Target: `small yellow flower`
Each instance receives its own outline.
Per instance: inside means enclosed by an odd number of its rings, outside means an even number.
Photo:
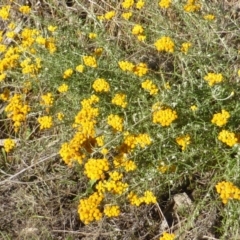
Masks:
[[[127,9],[131,8],[134,4],[134,0],[124,0],[122,3],[122,7],[125,9]]]
[[[147,74],[148,70],[147,64],[143,63],[141,63],[137,64],[135,67],[134,65],[133,72],[134,74],[140,77],[145,76],[143,75]]]
[[[129,20],[131,18],[132,14],[132,12],[125,12],[127,13],[122,13],[122,15],[121,15],[125,20]]]
[[[104,208],[104,212],[106,216],[111,217],[115,217],[119,216],[120,212],[120,210],[119,206],[107,206]]]
[[[203,17],[205,20],[209,20],[210,21],[215,19],[215,16],[211,14],[206,14],[208,15],[204,15]]]
[[[207,81],[209,86],[212,86],[223,81],[223,78],[222,74],[210,73],[208,73],[204,78],[205,81]]]
[[[109,92],[110,90],[110,86],[106,80],[102,78],[99,78],[95,80],[92,86],[95,91],[98,92]]]
[[[238,140],[235,134],[232,132],[226,130],[222,130],[219,134],[218,136],[218,140],[219,140],[231,147],[235,145],[238,141]]]
[[[63,74],[63,78],[66,79],[72,76],[73,72],[73,69],[69,68],[70,69],[65,70]]]
[[[64,93],[68,91],[68,85],[64,83],[65,84],[63,84],[58,87],[58,91],[61,93]]]
[[[15,146],[16,146],[15,141],[9,138],[7,139],[5,139],[3,143],[3,146],[6,153],[10,152]]]
[[[95,39],[97,36],[97,34],[95,33],[91,33],[93,32],[89,33],[88,37],[91,39]]]
[[[62,121],[65,115],[61,112],[59,112],[58,114],[57,112],[57,117],[59,121]]]
[[[31,9],[29,6],[21,6],[19,9],[19,10],[21,13],[26,14],[30,13]]]
[[[44,129],[48,129],[52,127],[53,125],[52,117],[50,116],[42,116],[44,117],[39,117],[37,120],[40,125],[40,130]]]
[[[52,93],[48,93],[46,94],[41,96],[41,101],[42,99],[41,104],[41,105],[50,106],[52,106],[54,101],[54,99]]]
[[[150,80],[148,79],[149,80],[145,80],[144,83],[143,81],[141,85],[143,89],[144,89],[150,93],[150,95],[156,95],[158,93],[158,89],[156,85]]]
[[[161,52],[161,51],[170,52],[168,53],[173,53],[174,51],[174,45],[175,45],[171,38],[166,36],[164,36],[162,37],[155,42],[154,44],[157,50]]]
[[[116,14],[116,12],[114,11],[110,11],[106,13],[105,12],[104,18],[107,20],[111,20]]]
[[[146,37],[145,35],[137,35],[138,40],[141,42],[145,41]]]
[[[9,18],[10,8],[11,8],[10,5],[6,5],[8,6],[3,6],[0,10],[0,18],[2,18],[2,20],[7,20]]]
[[[212,123],[218,125],[216,126],[221,127],[225,125],[226,125],[227,122],[230,117],[229,111],[228,113],[227,111],[223,109],[221,112],[222,113],[217,113],[213,115],[213,117],[211,121]]]
[[[120,117],[120,116],[112,114],[111,114],[108,116],[107,123],[116,131],[122,132],[123,130],[123,118]]]
[[[142,9],[145,4],[146,3],[142,0],[138,0],[136,4],[136,8],[140,10],[141,9]]]
[[[238,71],[238,77],[240,77],[240,68]]]
[[[196,105],[192,105],[190,108],[193,112],[196,111],[197,111],[198,107]]]
[[[184,52],[182,53],[187,54],[189,49],[192,45],[191,43],[187,42],[186,42],[182,44],[181,48],[181,52]]]
[[[121,93],[117,94],[116,93],[112,100],[112,103],[118,106],[122,106],[120,107],[125,108],[127,105],[126,99],[126,95]]]
[[[81,64],[77,66],[76,66],[75,70],[80,73],[83,73],[84,67],[85,66]]]
[[[51,33],[52,32],[56,31],[57,27],[58,26],[54,26],[50,25],[49,24],[48,29]]]
[[[134,25],[134,27],[132,29],[132,34],[135,35],[139,35],[143,33],[143,31],[144,31],[142,26],[138,24]]]
[[[175,235],[174,234],[170,234],[166,232],[164,232],[162,238],[161,236],[159,240],[174,240],[175,239]]]
[[[171,4],[171,0],[161,0],[159,3],[159,5],[160,7],[165,9],[169,8]]]
[[[181,146],[183,152],[186,148],[188,144],[189,146],[190,142],[190,137],[187,133],[187,135],[184,135],[176,138],[176,141],[179,146]]]
[[[96,68],[97,66],[97,62],[95,57],[91,56],[84,56],[83,59],[85,65],[91,67]]]

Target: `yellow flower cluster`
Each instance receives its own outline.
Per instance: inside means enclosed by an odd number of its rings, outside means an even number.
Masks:
[[[166,36],[164,36],[162,37],[155,42],[154,45],[155,46],[157,50],[161,52],[162,51],[172,53],[174,52],[174,47],[175,45],[173,41],[170,37]]]
[[[108,82],[104,79],[103,78],[99,78],[95,80],[92,86],[93,88],[96,92],[109,92],[110,90],[110,86]]]
[[[95,124],[97,123],[96,118],[99,114],[99,109],[97,108],[92,107],[92,104],[96,103],[100,100],[99,99],[96,95],[92,95],[89,99],[85,99],[81,102],[82,108],[75,117],[74,127],[78,127],[78,131],[69,142],[63,143],[59,152],[61,156],[65,163],[71,166],[73,161],[77,161],[81,164],[83,159],[85,158],[85,155],[81,149],[82,148],[86,149],[83,151],[89,151],[89,146],[94,145],[93,139],[95,139]]]
[[[211,14],[206,14],[208,15],[204,15],[203,17],[205,20],[209,20],[210,21],[215,19],[215,16]]]
[[[24,14],[26,14],[30,13],[31,9],[29,6],[21,6],[20,8],[19,6],[19,11]]]
[[[53,125],[52,116],[42,116],[44,117],[39,117],[37,120],[40,125],[40,130],[44,129],[48,129],[52,127]]]
[[[68,90],[68,85],[67,84],[63,84],[58,87],[58,92],[63,93],[67,92]]]
[[[20,65],[22,68],[22,73],[25,74],[30,74],[31,76],[35,76],[39,71],[40,68],[41,70],[41,60],[40,58],[36,58],[35,60],[35,64],[34,62],[33,64],[30,58],[26,58],[25,60],[20,63]]]
[[[69,68],[70,69],[65,70],[63,74],[63,78],[66,79],[72,76],[73,72],[73,69]]]
[[[54,101],[52,93],[48,93],[46,94],[41,96],[41,101],[42,99],[41,104],[42,105],[49,107],[53,105],[53,101]]]
[[[128,184],[123,182],[122,183],[122,179],[123,175],[115,171],[111,173],[109,173],[110,177],[110,179],[109,180],[99,181],[99,182],[96,187],[97,191],[103,193],[107,191],[112,193],[115,194],[121,195],[128,187]]]
[[[132,7],[134,4],[134,0],[124,0],[121,5],[123,5],[121,6],[125,9],[128,9]]]
[[[5,139],[3,143],[3,146],[6,153],[10,152],[15,146],[16,145],[14,140],[13,140],[9,138],[7,139]]]
[[[182,53],[187,54],[189,49],[192,45],[190,42],[186,42],[182,44],[181,48],[181,52],[184,52]]]
[[[49,25],[47,29],[49,30],[47,31],[54,32],[55,32],[57,28],[57,26],[55,26]]]
[[[159,240],[174,240],[175,239],[175,235],[173,234],[171,234],[164,232],[162,236],[162,238],[161,236]]]
[[[145,133],[145,134],[134,135],[127,133],[126,132],[124,139],[123,145],[120,147],[122,147],[122,151],[126,153],[131,151],[138,146],[141,146],[139,147],[143,148],[151,144],[152,142],[152,141],[149,135]]]
[[[126,98],[126,94],[120,93],[117,94],[116,93],[112,99],[112,103],[123,108],[126,108],[127,104]]]
[[[235,145],[238,141],[238,139],[234,133],[226,130],[222,130],[219,134],[218,136],[218,140],[219,140],[231,147]]]
[[[97,35],[96,33],[92,33],[92,32],[88,34],[89,39],[94,39],[98,36]]]
[[[121,16],[126,20],[129,20],[132,15],[132,12],[125,12],[124,14],[123,12]]]
[[[113,205],[115,206],[105,206],[104,209],[104,214],[109,217],[115,217],[119,216],[120,212],[120,210],[119,206]]]
[[[188,144],[189,146],[190,142],[190,137],[187,133],[187,135],[180,136],[176,138],[176,141],[179,146],[181,146],[183,152],[186,148]]]
[[[142,26],[138,24],[134,25],[134,27],[132,29],[132,34],[134,35],[138,35],[143,33],[143,31],[144,31]]]
[[[13,125],[14,127],[15,132],[18,132],[22,122],[24,122],[26,119],[27,114],[29,113],[30,109],[29,105],[23,103],[22,98],[22,96],[18,94],[13,94],[15,95],[11,98],[10,99],[8,104],[5,109],[6,114],[7,112],[7,117],[11,118],[14,123]]]
[[[86,163],[84,168],[85,168],[84,174],[85,173],[89,179],[94,180],[104,179],[105,177],[104,172],[108,171],[109,169],[109,164],[108,160],[104,158],[105,159],[98,159],[90,158]]]
[[[170,125],[173,121],[177,119],[178,116],[177,115],[176,111],[169,108],[165,108],[167,109],[162,109],[154,111],[153,114],[153,123],[158,123],[162,125],[160,126],[170,126]]]
[[[115,167],[116,168],[120,167],[124,167],[126,172],[133,171],[137,168],[136,164],[131,160],[128,160],[127,158],[127,154],[120,154],[120,155],[115,157],[113,161],[113,163]]]
[[[65,115],[61,112],[59,112],[58,114],[57,112],[57,117],[59,121],[62,121]]]
[[[223,203],[226,204],[231,199],[235,199],[240,200],[240,189],[236,186],[232,184],[234,183],[223,181],[221,182],[220,182],[215,186],[217,191],[221,198]]]
[[[149,204],[153,203],[153,204],[157,202],[156,198],[152,192],[150,191],[146,191],[145,190],[144,195],[145,196],[139,197],[135,194],[136,193],[130,192],[127,197],[130,202],[131,205],[140,206],[140,204],[144,203]]]
[[[147,64],[143,63],[138,63],[140,64],[135,65],[133,69],[133,73],[138,76],[141,77],[145,75],[146,73],[147,75],[148,69]]]
[[[93,56],[83,56],[83,61],[85,65],[90,67],[95,68],[97,67],[97,62],[95,57]]]
[[[124,71],[126,71],[133,72],[134,66],[134,64],[128,61],[119,61],[118,64],[120,68]]]
[[[150,80],[148,79],[149,80],[145,80],[144,83],[143,81],[141,85],[143,89],[147,90],[150,94],[151,95],[156,95],[158,93],[158,89],[156,85]]]
[[[169,8],[171,4],[171,0],[160,0],[159,5],[160,7],[165,9]]]
[[[8,6],[3,6],[0,10],[0,16],[2,19],[3,20],[7,20],[9,17],[10,9],[10,5],[6,5]]]
[[[81,199],[78,206],[78,213],[80,217],[80,219],[84,224],[88,224],[96,220],[97,221],[101,219],[103,215],[101,211],[99,210],[99,206],[103,200],[103,196],[101,193],[95,192],[89,198],[85,199]]]
[[[122,132],[123,130],[123,118],[120,117],[120,116],[112,114],[111,113],[108,117],[107,121],[108,125],[109,125],[116,131]]]
[[[78,72],[82,73],[84,69],[84,67],[81,63],[80,65],[76,66],[75,70]]]
[[[229,111],[228,113],[226,110],[222,110],[221,113],[217,113],[213,115],[213,117],[211,121],[214,125],[215,124],[220,127],[224,126],[227,122],[230,117]]]
[[[223,77],[222,74],[210,73],[209,73],[204,77],[204,81],[205,80],[208,82],[209,86],[213,86],[214,84],[219,83],[223,81]]]
[[[188,0],[187,4],[185,5],[184,6],[184,11],[188,12],[192,12],[199,11],[201,8],[201,4],[198,3],[198,0]]]
[[[138,0],[136,3],[136,8],[138,9],[142,9],[145,4],[146,3],[142,0]]]
[[[107,20],[111,20],[116,14],[116,12],[114,11],[108,11],[110,12],[106,12],[104,15],[104,19]]]

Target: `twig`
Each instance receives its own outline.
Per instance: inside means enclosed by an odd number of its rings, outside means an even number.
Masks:
[[[18,176],[24,172],[39,164],[48,160],[49,159],[58,155],[58,153],[55,153],[41,160],[40,161],[33,164],[23,169],[10,177],[1,182],[0,181],[0,185],[2,185],[14,178]]]

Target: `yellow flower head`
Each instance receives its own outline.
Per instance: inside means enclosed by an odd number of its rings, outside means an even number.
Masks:
[[[54,26],[50,25],[49,24],[48,29],[51,33],[52,32],[56,31],[57,27],[58,26]]]
[[[212,86],[223,81],[223,78],[222,74],[210,73],[208,73],[204,78],[205,81],[207,81],[209,86]]]
[[[162,238],[161,236],[159,240],[174,240],[175,239],[175,235],[174,234],[170,234],[166,232],[164,232],[162,236]]]
[[[147,64],[144,63],[140,63],[136,65],[136,67],[135,65],[133,69],[133,73],[140,77],[145,76],[143,75],[147,74],[148,70]]]
[[[122,106],[120,107],[125,108],[127,105],[126,99],[126,95],[121,93],[117,94],[116,93],[112,100],[112,103],[118,106]]]
[[[163,37],[157,40],[154,44],[157,50],[161,52],[161,51],[170,52],[168,53],[173,53],[174,51],[174,47],[175,45],[171,38],[166,36],[163,36]]]
[[[104,214],[109,217],[115,217],[119,216],[120,212],[120,210],[119,206],[115,206],[115,205],[113,206],[108,206],[104,207]]]
[[[90,67],[95,68],[97,67],[97,62],[95,57],[91,56],[84,56],[83,59],[85,65]]]
[[[206,21],[207,20],[211,21],[215,19],[215,16],[211,14],[206,14],[208,15],[204,15],[203,17]]]
[[[67,92],[68,90],[68,85],[64,83],[65,84],[63,84],[58,87],[58,91],[61,93]]]
[[[217,113],[213,115],[213,117],[211,121],[214,125],[215,124],[220,127],[224,126],[227,122],[230,117],[230,115],[226,110],[222,110],[221,113]]]
[[[21,6],[19,9],[19,10],[21,13],[26,14],[30,13],[31,9],[29,6]]]
[[[110,90],[110,86],[106,80],[102,78],[99,78],[95,80],[92,86],[95,91],[98,92],[109,92]]]
[[[235,134],[232,132],[226,130],[222,130],[219,134],[218,136],[218,140],[219,140],[231,147],[235,145],[238,141],[238,140]]]
[[[145,4],[146,3],[142,0],[138,0],[136,3],[136,8],[138,9],[142,9]]]
[[[0,16],[3,20],[7,20],[9,17],[10,9],[10,5],[6,5],[8,6],[3,6],[0,10]]]
[[[6,153],[10,152],[15,146],[16,145],[14,140],[13,140],[9,138],[7,139],[5,139],[3,143],[3,146]]]
[[[186,148],[188,144],[189,146],[190,142],[190,137],[187,133],[187,135],[184,135],[176,138],[176,141],[179,146],[181,146],[183,152]]]
[[[171,0],[161,0],[159,3],[159,5],[160,7],[165,9],[169,8],[171,4]]]
[[[65,70],[63,74],[63,78],[66,79],[70,77],[71,77],[71,76],[73,73],[73,69],[69,68],[70,69]]]
[[[111,114],[108,116],[107,123],[116,131],[122,132],[123,130],[123,118],[120,117],[120,116],[112,114]]]
[[[122,7],[125,9],[127,9],[131,8],[134,4],[134,0],[124,0],[122,3]]]
[[[116,14],[116,12],[114,11],[110,11],[106,13],[105,12],[104,18],[107,20],[111,20]]]
[[[153,123],[157,123],[161,125],[162,126],[170,126],[171,123],[175,120],[176,120],[178,116],[177,115],[176,111],[169,108],[164,108],[166,109],[160,109],[153,112]]]
[[[40,130],[44,129],[48,129],[52,127],[53,125],[52,117],[50,116],[42,116],[44,117],[40,117],[37,119],[39,124],[40,124]]]
[[[122,13],[122,15],[121,15],[125,20],[129,20],[131,18],[132,14],[132,12],[125,12],[127,13]]]
[[[134,35],[138,35],[143,33],[143,31],[144,31],[142,26],[138,24],[134,25],[134,27],[132,29],[132,34]]]
[[[84,67],[81,63],[80,65],[76,66],[75,70],[78,72],[83,73]]]
[[[186,42],[182,44],[181,48],[181,52],[185,53],[186,54],[187,54],[189,49],[192,45],[191,43],[187,42]]]

